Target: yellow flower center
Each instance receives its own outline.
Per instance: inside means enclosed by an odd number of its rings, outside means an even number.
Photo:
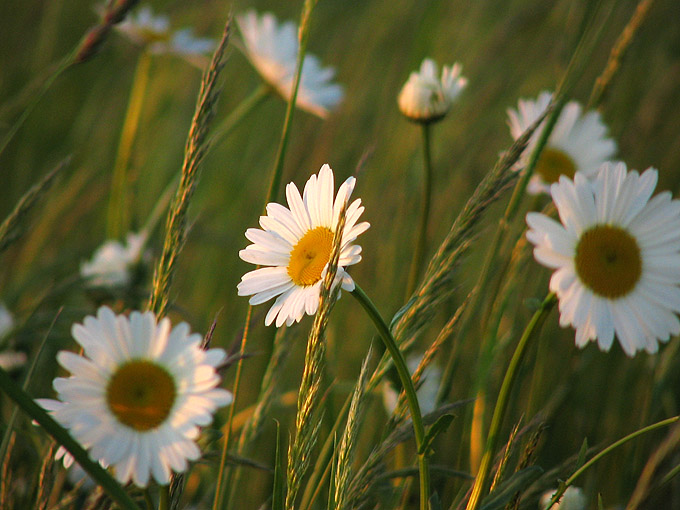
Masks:
[[[635,287],[641,276],[642,270],[642,261],[639,247],[635,239],[628,232],[621,228],[609,225],[597,225],[583,233],[576,248],[575,267],[580,280],[597,295],[611,299],[615,299],[626,295]]]
[[[333,244],[334,233],[328,227],[316,227],[308,232],[299,240],[290,253],[290,259],[287,270],[288,274],[296,285],[301,286],[311,286],[320,280],[323,269],[329,261]]]
[[[576,170],[576,166],[572,158],[562,151],[557,149],[547,147],[542,151],[534,171],[547,183],[551,184],[558,181],[560,176],[563,175],[573,180]]]
[[[166,369],[150,361],[144,360],[132,360],[119,367],[112,377],[107,387],[106,397],[109,408],[121,423],[138,431],[146,431],[157,427],[163,423],[169,415],[176,397],[176,389],[174,380]]]

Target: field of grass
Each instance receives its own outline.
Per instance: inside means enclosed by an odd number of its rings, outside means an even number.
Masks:
[[[337,185],[356,172],[355,197],[361,198],[370,229],[358,239],[364,259],[349,271],[388,323],[407,301],[407,280],[419,222],[423,159],[420,126],[403,119],[396,98],[409,74],[428,56],[443,64],[460,63],[469,83],[446,117],[432,127],[433,191],[425,260],[432,258],[471,195],[513,141],[507,125],[507,109],[560,84],[584,31],[591,42],[567,99],[586,105],[612,51],[639,4],[634,0],[571,1],[319,0],[311,15],[307,51],[338,71],[334,80],[344,87],[344,99],[325,119],[296,110],[276,201],[285,203],[284,185],[293,181],[299,188],[327,162],[333,169]],[[127,219],[120,237],[143,226],[167,187],[175,188],[201,80],[201,69],[172,54],[150,55],[114,28],[93,57],[60,73],[41,97],[40,88],[98,18],[100,6],[87,0],[0,1],[0,219],[8,217],[27,190],[68,157],[68,163],[20,223],[10,246],[0,253],[0,300],[14,316],[14,327],[0,342],[0,349],[26,353],[28,363],[10,373],[20,383],[48,335],[27,390],[32,397],[53,397],[52,378],[64,374],[54,359],[59,349],[77,350],[70,328],[104,303],[118,312],[145,309],[164,242],[166,210],[152,233],[136,285],[122,293],[91,291],[79,277],[80,266],[109,238],[111,184],[131,95],[143,65],[149,65],[126,167]],[[528,463],[542,468],[522,489],[516,508],[537,508],[538,497],[574,473],[584,443],[587,459],[630,432],[680,414],[680,339],[673,337],[655,353],[627,357],[616,341],[609,352],[601,352],[595,343],[577,349],[572,327],[560,328],[555,307],[523,357],[500,432],[499,452],[517,424],[520,430],[509,453],[504,479],[508,481],[528,449],[536,447]],[[194,332],[205,334],[217,320],[211,346],[239,350],[249,299],[237,295],[237,283],[254,266],[240,259],[246,228],[258,228],[286,114],[286,101],[271,93],[205,155],[187,218],[187,234],[167,297],[172,324],[186,320]],[[466,329],[455,328],[433,361],[443,371],[448,364],[452,378],[443,403],[462,402],[451,425],[434,440],[430,465],[446,469],[433,470],[431,486],[445,508],[457,508],[472,485],[468,475],[475,476],[481,440],[486,438],[498,392],[519,337],[548,290],[550,271],[533,260],[530,244],[522,242],[525,211],[544,209],[551,198],[526,195],[507,234],[474,317],[465,317]],[[618,146],[615,158],[640,171],[652,166],[659,170],[658,190],[680,191],[680,6],[676,0],[655,0],[634,34],[597,108]],[[587,495],[587,509],[604,508],[680,508],[680,479],[661,480],[680,464],[680,430],[676,424],[641,436],[604,457],[575,482]],[[272,385],[274,398],[257,437],[239,453],[260,467],[228,465],[232,510],[270,506],[279,425],[282,454],[295,436],[296,405],[312,316],[297,324],[278,331],[287,355]],[[335,461],[316,462],[327,437],[340,439],[344,426],[341,408],[351,394],[370,346],[374,351],[367,368],[372,374],[384,349],[373,324],[350,293],[343,292],[325,328],[325,367],[320,389],[324,414],[306,475]],[[10,454],[1,471],[0,508],[39,508],[34,487],[45,485],[47,508],[88,508],[84,497],[59,505],[70,489],[61,467],[50,467],[48,484],[37,479],[52,440],[20,412]],[[445,296],[413,340],[410,352],[423,353],[474,287],[513,188],[509,186],[474,225],[469,249],[452,269]],[[252,9],[298,23],[303,1],[153,2],[154,11],[169,15],[173,28],[191,26],[197,36],[219,39],[228,16]],[[274,327],[263,326],[269,303],[253,307],[235,408],[234,437],[257,401],[263,377],[272,356]],[[380,463],[380,475],[411,466],[415,474],[404,487],[399,478],[372,479],[365,508],[418,508],[418,479],[414,439],[410,436]],[[219,126],[263,81],[242,52],[241,33],[232,25],[213,126]],[[207,456],[191,470],[178,508],[212,508],[222,443],[218,429],[228,423],[230,408],[221,409],[199,443]],[[381,382],[366,398],[350,475],[354,476],[393,424],[384,408]],[[306,509],[330,507],[328,476],[318,483],[319,495]],[[0,434],[6,437],[13,404],[0,396]],[[224,389],[234,390],[235,363],[222,373]],[[304,477],[296,508],[301,508],[313,490]],[[508,272],[504,267],[518,238],[520,243]],[[25,111],[28,115],[13,137],[7,137]],[[638,507],[630,504],[633,493],[644,495]]]

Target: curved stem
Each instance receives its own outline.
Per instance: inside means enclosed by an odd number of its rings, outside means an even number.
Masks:
[[[424,167],[422,190],[421,209],[420,223],[416,241],[416,245],[411,265],[407,286],[407,298],[411,295],[415,289],[419,274],[421,270],[427,242],[427,228],[429,221],[432,187],[432,171],[431,154],[430,131],[430,124],[422,124]]]
[[[148,53],[142,52],[139,57],[134,76],[127,109],[122,129],[111,181],[111,193],[109,203],[107,221],[107,238],[112,239],[119,239],[129,228],[129,205],[128,186],[129,182],[128,171],[132,150],[138,127],[149,77],[151,58]]]
[[[217,127],[214,131],[211,142],[211,147],[214,147],[230,134],[239,123],[270,95],[270,86],[263,84],[257,88],[237,106],[230,113]]]
[[[530,339],[542,323],[544,319],[557,301],[555,293],[550,293],[543,301],[541,305],[532,318],[522,334],[504,377],[496,403],[488,434],[483,456],[475,480],[466,510],[477,510],[480,506],[483,493],[486,487],[493,459],[497,445],[500,430],[518,368],[523,358]]]
[[[416,392],[409,371],[402,355],[387,325],[370,299],[357,284],[355,288],[351,293],[360,303],[376,327],[382,340],[392,359],[405,392],[407,402],[411,416],[418,452],[418,459],[420,478],[420,510],[429,510],[429,488],[430,480],[427,453],[423,448],[425,436],[425,431],[422,416],[418,402]]]
[[[622,438],[600,452],[582,466],[569,477],[560,487],[553,496],[549,504],[545,510],[550,510],[553,506],[562,496],[568,487],[572,485],[575,480],[584,472],[599,460],[618,447],[623,445],[639,436],[657,429],[674,423],[680,420],[680,416],[676,416],[661,421],[638,430]]]

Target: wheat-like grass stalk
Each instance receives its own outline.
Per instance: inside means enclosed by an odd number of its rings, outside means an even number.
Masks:
[[[184,159],[177,191],[170,207],[166,223],[166,232],[162,254],[154,274],[152,295],[149,304],[149,309],[161,316],[165,314],[169,298],[169,288],[171,283],[176,261],[184,243],[186,234],[187,211],[197,183],[202,160],[208,149],[208,129],[215,112],[216,104],[221,92],[218,82],[219,75],[225,64],[224,57],[230,34],[230,18],[225,25],[222,37],[212,57],[211,63],[202,78],[200,91],[184,151]]]
[[[332,310],[340,290],[340,284],[333,286],[336,277],[344,227],[347,201],[344,202],[335,229],[333,245],[325,276],[321,288],[318,309],[308,339],[303,373],[298,396],[297,413],[295,423],[295,439],[288,447],[287,488],[284,507],[288,510],[294,510],[295,502],[303,478],[309,465],[311,452],[317,440],[321,422],[319,405],[321,398],[321,386],[323,379],[323,370],[325,347],[324,333]]]
[[[333,504],[331,508],[341,510],[344,506],[350,482],[351,467],[355,454],[359,427],[362,421],[366,395],[366,387],[369,375],[368,364],[372,356],[372,350],[370,347],[368,353],[363,361],[359,377],[354,390],[346,424],[337,453],[333,479],[333,489],[332,494]]]

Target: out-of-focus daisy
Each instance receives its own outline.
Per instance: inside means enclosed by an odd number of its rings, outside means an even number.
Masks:
[[[297,26],[290,21],[279,24],[274,14],[266,13],[260,16],[252,10],[235,17],[243,38],[245,55],[265,81],[272,87],[287,101],[291,98],[294,79],[298,49]],[[298,107],[320,117],[324,118],[343,99],[343,88],[332,81],[336,71],[330,67],[322,67],[318,58],[310,54],[305,54],[296,103]]]
[[[204,38],[198,38],[193,35],[192,29],[188,28],[175,31],[171,29],[169,17],[162,15],[154,15],[150,6],[143,6],[128,15],[124,21],[114,26],[136,44],[143,47],[152,54],[174,54],[180,56],[197,65],[201,66],[207,62],[205,55],[213,51],[216,45],[216,40]]]
[[[140,260],[147,237],[146,232],[136,234],[128,232],[125,246],[117,240],[108,240],[95,251],[91,260],[81,264],[80,273],[90,287],[105,287],[109,288],[122,287],[129,285],[132,280],[132,275],[134,267]]]
[[[598,111],[582,112],[582,107],[578,102],[570,101],[563,108],[541,154],[527,188],[531,194],[549,193],[550,184],[558,181],[560,176],[564,175],[572,179],[577,171],[591,179],[595,177],[601,165],[612,158],[617,148],[615,141],[607,137],[607,129]],[[512,136],[515,140],[540,117],[550,103],[552,96],[551,92],[543,91],[536,100],[519,100],[518,110],[508,109],[508,122]],[[534,133],[519,162],[518,168],[523,168],[535,146],[545,125],[544,122]]]
[[[246,237],[253,243],[239,252],[239,256],[246,262],[269,267],[260,268],[245,274],[238,286],[238,294],[242,296],[252,295],[250,305],[260,304],[278,296],[265,318],[265,324],[270,325],[276,318],[276,327],[300,321],[305,313],[312,316],[317,310],[321,285],[331,253],[335,231],[341,209],[352,193],[355,183],[355,177],[348,178],[340,187],[334,201],[334,174],[327,164],[322,166],[318,174],[310,177],[301,196],[295,184],[291,183],[286,186],[286,195],[289,208],[272,202],[266,206],[267,215],[259,218],[262,229],[251,228],[246,231]],[[358,198],[347,207],[345,225],[342,233],[341,248],[335,284],[341,282],[343,289],[350,291],[354,290],[354,282],[344,268],[361,260],[361,247],[351,243],[370,226],[367,222],[356,223],[364,209]]]
[[[461,76],[461,64],[455,63],[452,67],[444,66],[440,78],[438,76],[438,66],[432,59],[424,59],[418,72],[412,72],[400,92],[398,98],[398,103],[400,110],[404,116],[413,121],[421,123],[430,123],[442,119],[449,111],[454,101],[467,84],[467,79]]]
[[[587,500],[582,490],[578,487],[570,486],[566,490],[560,499],[552,508],[552,510],[583,510],[586,508]],[[556,490],[552,490],[544,493],[539,502],[539,510],[546,510]]]
[[[17,352],[10,349],[0,351],[0,367],[5,370],[9,371],[22,366],[26,363],[26,354],[22,352]],[[0,341],[2,341],[12,330],[14,326],[14,320],[12,315],[4,304],[0,303]]]
[[[550,281],[550,288],[559,298],[560,326],[572,325],[576,330],[576,344],[581,348],[590,340],[597,340],[601,350],[610,350],[615,334],[625,353],[630,356],[643,349],[650,353],[658,351],[657,340],[665,341],[680,332],[680,322],[676,315],[680,310],[680,202],[672,199],[670,192],[663,192],[650,199],[657,183],[657,171],[650,168],[640,175],[635,171],[627,171],[625,163],[605,163],[595,179],[591,181],[581,172],[576,173],[575,181],[563,176],[550,188],[561,223],[539,213],[529,213],[526,218],[530,229],[526,237],[535,245],[534,256],[539,263],[556,270]]]
[[[430,363],[424,370],[417,390],[417,394],[419,406],[423,415],[429,414],[435,410],[436,397],[441,377],[441,370],[439,366]],[[394,411],[398,403],[398,399],[399,395],[397,391],[389,380],[385,380],[383,386],[383,403],[388,414],[391,415]],[[422,355],[410,355],[406,361],[409,370],[412,375],[416,370],[422,358]]]
[[[129,318],[122,315],[116,316],[108,307],[100,307],[96,317],[89,316],[72,328],[72,334],[83,350],[83,356],[62,350],[57,357],[59,364],[72,374],[67,378],[57,378],[52,382],[60,400],[42,399],[38,401],[89,451],[92,458],[114,468],[116,478],[123,484],[131,480],[138,486],[145,487],[152,476],[160,485],[169,483],[171,472],[184,472],[188,462],[198,459],[201,453],[195,442],[201,426],[209,425],[216,408],[230,404],[232,397],[228,391],[216,387],[221,380],[215,370],[227,356],[222,349],[202,350],[200,334],[189,334],[189,326],[184,322],[172,328],[169,319],[165,318],[158,322],[152,313],[132,312]]]

